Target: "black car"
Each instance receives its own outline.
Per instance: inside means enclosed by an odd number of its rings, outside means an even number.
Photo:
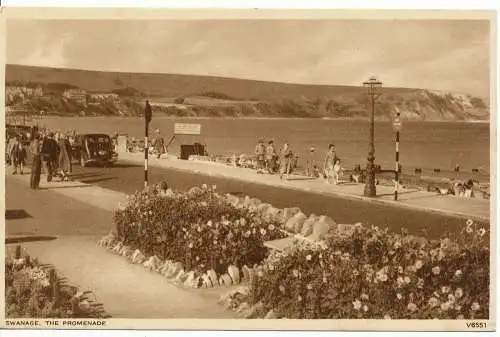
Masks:
[[[78,160],[81,166],[84,167],[90,164],[97,164],[105,166],[111,166],[117,159],[118,155],[114,150],[114,146],[110,136],[106,134],[95,133],[91,134],[83,134],[77,135],[72,144],[72,158]]]

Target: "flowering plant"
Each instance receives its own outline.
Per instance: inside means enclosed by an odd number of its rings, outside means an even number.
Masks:
[[[490,254],[485,230],[478,229],[474,232],[468,232],[472,239],[457,242],[445,237],[439,240],[430,240],[409,235],[404,230],[400,235],[373,227],[357,225],[353,231],[333,233],[324,247],[305,243],[277,256],[272,256],[265,262],[262,275],[254,284],[255,301],[261,301],[267,311],[271,310],[287,318],[341,318],[446,319],[485,319],[489,317],[489,264]],[[473,228],[474,223],[469,221],[466,226]]]
[[[128,203],[115,213],[115,221],[118,239],[133,250],[138,249],[146,256],[156,256],[162,260],[168,259],[176,261],[182,261],[191,269],[202,271],[213,269],[218,273],[226,271],[229,265],[241,266],[245,265],[252,266],[262,261],[265,256],[264,241],[285,236],[279,230],[281,225],[276,221],[264,218],[256,209],[237,207],[229,203],[227,199],[215,191],[215,187],[192,188],[188,193],[177,193],[170,191],[159,191],[157,186],[147,191],[137,192],[129,198]]]
[[[68,284],[62,279],[57,277],[55,271],[46,268],[39,264],[37,260],[33,260],[26,256],[22,258],[19,256],[15,257],[11,255],[6,257],[5,266],[5,302],[6,316],[10,318],[21,318],[25,317],[34,318],[106,318],[110,317],[104,310],[101,304],[97,303],[88,297],[91,292],[79,292],[77,287]]]

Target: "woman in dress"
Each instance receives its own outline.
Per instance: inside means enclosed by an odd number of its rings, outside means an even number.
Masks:
[[[69,141],[64,134],[60,134],[58,142],[59,149],[58,160],[58,169],[64,181],[68,181],[70,175],[72,171],[71,154],[71,147]]]
[[[286,180],[288,180],[288,176],[291,170],[292,162],[293,158],[293,154],[290,148],[288,143],[285,143],[282,148],[281,151],[280,173],[280,179],[283,179],[283,175],[286,175]]]
[[[32,157],[32,162],[30,182],[30,187],[33,189],[38,189],[39,187],[41,172],[41,167],[42,167],[40,151],[41,149],[40,137],[38,134],[34,134],[31,142],[29,147],[29,151]]]
[[[324,167],[324,171],[325,179],[326,177],[328,183],[333,183],[334,177],[334,169],[335,163],[338,158],[337,158],[335,149],[335,145],[331,144],[330,143],[328,151],[325,157]]]

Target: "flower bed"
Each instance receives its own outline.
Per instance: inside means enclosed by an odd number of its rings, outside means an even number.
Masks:
[[[7,256],[5,260],[5,303],[6,317],[11,318],[107,318],[112,317],[105,312],[102,304],[97,303],[89,291],[79,291],[78,287],[69,284],[66,279],[58,276],[54,268],[41,264],[36,260],[27,255],[21,257],[21,247],[17,245],[15,254]]]
[[[209,282],[202,283],[210,271],[212,284],[220,284],[220,278],[232,277],[224,283],[231,284],[242,278],[245,270],[261,262],[266,257],[265,241],[285,237],[281,230],[283,214],[278,211],[269,212],[270,205],[264,208],[259,200],[247,198],[233,198],[216,193],[214,188],[203,187],[191,189],[188,193],[175,193],[159,185],[130,196],[127,204],[115,213],[116,233],[103,239],[100,244],[119,254],[127,257],[134,263],[147,263],[146,267],[172,276],[189,270],[193,272],[197,287],[208,286]],[[179,279],[185,281],[186,275]]]
[[[284,254],[276,253],[263,263],[263,270],[257,276],[247,298],[240,299],[233,309],[246,302],[255,304],[250,311],[246,311],[246,317],[258,316],[296,318],[322,318],[345,319],[359,318],[382,319],[489,319],[489,271],[490,253],[486,230],[481,228],[469,220],[463,238],[455,242],[447,238],[431,241],[404,233],[396,234],[359,224],[349,228],[338,228],[326,241],[324,246],[303,242]],[[231,298],[225,303],[235,303]],[[236,296],[243,297],[242,292]]]

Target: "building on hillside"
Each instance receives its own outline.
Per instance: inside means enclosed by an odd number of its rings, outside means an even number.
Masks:
[[[34,88],[30,88],[19,86],[6,86],[5,90],[5,94],[6,104],[10,104],[17,100],[24,101],[25,99],[37,97],[44,97],[44,91],[42,87]]]
[[[63,95],[66,99],[74,101],[79,104],[85,106],[87,103],[87,93],[85,90],[79,89],[69,89],[65,91],[64,91]]]
[[[119,96],[117,94],[113,93],[92,93],[91,95],[90,93],[90,99],[93,101],[114,100],[118,100]]]

